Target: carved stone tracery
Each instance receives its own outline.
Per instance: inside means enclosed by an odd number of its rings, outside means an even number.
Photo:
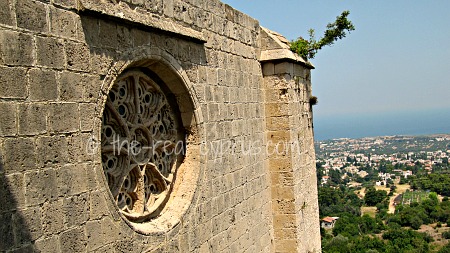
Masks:
[[[143,222],[157,216],[167,201],[172,188],[176,168],[177,158],[183,145],[177,146],[179,140],[177,132],[177,127],[174,115],[166,97],[157,83],[141,71],[127,71],[118,78],[109,93],[103,114],[102,137],[102,162],[104,171],[109,187],[117,205],[124,216],[129,220],[135,222]]]

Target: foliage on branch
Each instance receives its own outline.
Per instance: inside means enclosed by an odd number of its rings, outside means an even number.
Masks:
[[[291,42],[290,49],[294,52],[298,54],[306,60],[314,58],[317,52],[325,46],[332,45],[336,41],[343,38],[351,31],[355,30],[355,28],[351,21],[347,19],[347,18],[350,13],[349,11],[343,11],[340,16],[337,16],[336,21],[327,25],[327,29],[324,33],[324,36],[318,40],[315,39],[315,30],[311,29],[308,31],[309,35],[309,40],[300,37],[296,40]]]

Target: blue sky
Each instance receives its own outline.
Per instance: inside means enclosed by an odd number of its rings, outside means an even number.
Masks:
[[[367,115],[417,112],[424,113],[450,108],[450,1],[444,0],[422,1],[369,1],[353,0],[345,1],[329,0],[325,1],[271,0],[224,0],[223,2],[259,20],[261,25],[282,34],[291,40],[300,36],[307,37],[308,28],[315,28],[317,38],[322,35],[327,23],[333,22],[342,11],[350,10],[349,18],[357,29],[342,40],[336,42],[333,46],[322,49],[311,62],[315,65],[316,69],[312,71],[313,94],[318,97],[319,103],[314,108],[315,121],[327,120],[331,117]]]

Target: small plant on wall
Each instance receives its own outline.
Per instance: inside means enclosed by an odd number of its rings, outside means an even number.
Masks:
[[[308,31],[309,35],[309,41],[301,37],[294,41],[291,41],[290,49],[299,55],[306,60],[314,58],[317,52],[325,46],[333,45],[335,41],[343,38],[351,31],[355,30],[355,28],[351,21],[347,18],[350,13],[349,11],[342,11],[341,15],[337,16],[335,22],[329,23],[323,37],[318,40],[315,39],[315,30],[311,29]]]
[[[309,98],[309,102],[311,106],[314,105],[316,105],[318,102],[318,98],[316,96],[312,96]]]

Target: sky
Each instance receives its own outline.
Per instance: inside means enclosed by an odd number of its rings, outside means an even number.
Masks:
[[[450,132],[450,119],[442,122],[442,117],[450,117],[450,1],[444,0],[426,1],[422,0],[408,1],[403,0],[391,1],[387,0],[373,1],[350,0],[346,1],[330,0],[303,1],[295,0],[224,0],[222,1],[260,21],[260,25],[280,33],[290,40],[295,39],[300,36],[307,38],[307,31],[311,28],[315,29],[317,38],[321,37],[328,23],[333,22],[337,16],[345,10],[350,10],[349,18],[357,28],[345,38],[336,42],[333,46],[324,48],[318,52],[315,58],[310,60],[316,68],[312,72],[313,95],[318,97],[318,105],[314,106],[315,133],[325,139],[323,131],[327,130],[326,137],[354,137],[351,132],[334,134],[329,122],[336,122],[336,127],[357,118],[387,124],[387,121],[398,120],[399,129],[388,132],[394,134],[403,134],[402,125],[413,115],[419,117],[417,127],[425,130],[429,123],[429,130],[416,132],[432,133],[433,126],[430,122],[440,122],[445,128],[438,130]],[[376,130],[369,135],[377,135]],[[360,133],[361,137],[370,133]]]

